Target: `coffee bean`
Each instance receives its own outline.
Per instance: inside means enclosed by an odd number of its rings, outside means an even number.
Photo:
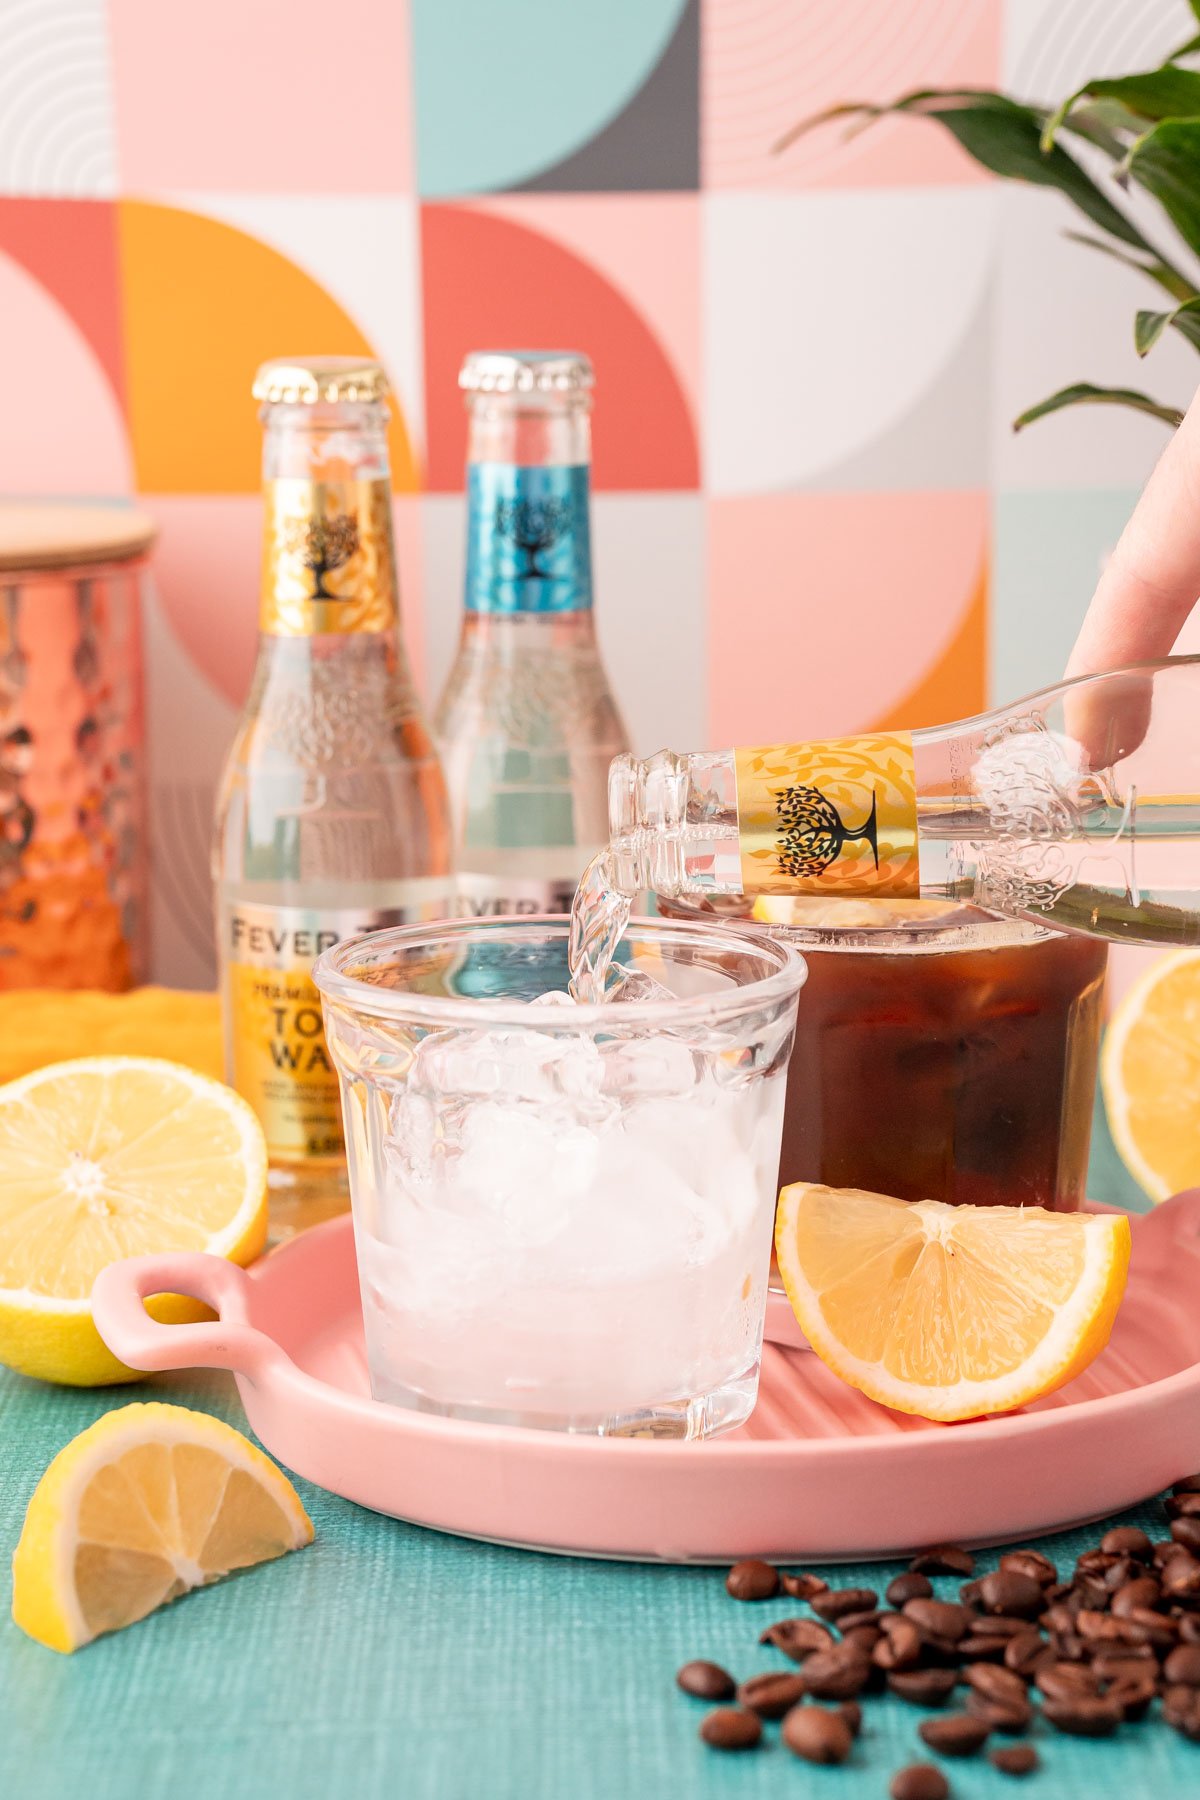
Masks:
[[[1138,1632],[1138,1638],[1126,1640],[1132,1642],[1147,1642],[1161,1654],[1171,1649],[1178,1640],[1178,1626],[1176,1621],[1155,1610],[1144,1608],[1135,1608],[1121,1623]]]
[[[1073,1633],[1075,1619],[1080,1608],[1072,1606],[1068,1603],[1057,1603],[1047,1609],[1043,1619],[1047,1629],[1053,1633]]]
[[[1066,1601],[1073,1592],[1073,1585],[1069,1582],[1056,1582],[1046,1589],[1044,1597],[1047,1606]]]
[[[1200,1618],[1192,1614],[1181,1615],[1178,1621],[1181,1641],[1190,1644],[1200,1644]]]
[[[1020,1676],[1005,1668],[985,1663],[967,1665],[962,1672],[962,1677],[968,1687],[992,1700],[1024,1704],[1027,1698],[1026,1685]]]
[[[791,1574],[780,1572],[779,1577],[780,1588],[786,1596],[802,1600],[811,1600],[813,1596],[827,1590],[828,1583],[812,1573]]]
[[[806,1691],[819,1698],[837,1700],[856,1698],[867,1684],[871,1671],[871,1663],[859,1653],[838,1645],[828,1651],[818,1652],[805,1661],[803,1679]]]
[[[1145,1672],[1156,1673],[1157,1658],[1151,1646],[1144,1644],[1129,1646],[1100,1646],[1092,1657],[1090,1666],[1102,1680],[1112,1681],[1132,1672]]]
[[[1010,1570],[999,1570],[984,1577],[981,1586],[981,1600],[985,1612],[1020,1618],[1033,1618],[1040,1614],[1044,1606],[1043,1587],[1033,1576]]]
[[[938,1707],[946,1702],[957,1684],[957,1673],[953,1669],[923,1668],[906,1671],[892,1671],[887,1674],[887,1686],[890,1691],[910,1703],[926,1707]]]
[[[933,1586],[925,1574],[910,1571],[894,1577],[885,1590],[885,1597],[890,1605],[900,1609],[908,1600],[916,1598],[929,1598],[933,1596]]]
[[[1200,1492],[1189,1492],[1170,1497],[1165,1501],[1165,1509],[1169,1519],[1200,1516]]]
[[[1124,1718],[1121,1706],[1105,1698],[1094,1696],[1078,1695],[1070,1699],[1047,1699],[1042,1709],[1045,1719],[1058,1730],[1071,1735],[1093,1737],[1110,1736]]]
[[[730,1596],[739,1601],[757,1601],[773,1597],[779,1589],[779,1578],[776,1570],[766,1562],[756,1559],[745,1559],[734,1564],[728,1572],[725,1585]]]
[[[853,1735],[847,1722],[838,1712],[808,1705],[793,1707],[784,1720],[781,1734],[784,1745],[795,1755],[815,1764],[833,1765],[845,1762],[851,1752]]]
[[[1117,1558],[1117,1553],[1096,1548],[1081,1553],[1076,1562],[1075,1571],[1076,1580],[1085,1575],[1096,1575],[1101,1577]]]
[[[1186,1554],[1185,1548],[1172,1539],[1168,1538],[1155,1543],[1153,1547],[1153,1564],[1160,1569],[1169,1561],[1178,1556]]]
[[[840,1614],[836,1621],[838,1629],[844,1634],[865,1627],[878,1627],[882,1615],[877,1608],[868,1608],[860,1611]]]
[[[1107,1607],[1109,1600],[1109,1592],[1103,1575],[1085,1576],[1077,1579],[1068,1604],[1079,1610],[1102,1610]]]
[[[1200,1688],[1200,1644],[1181,1644],[1170,1652],[1163,1665],[1163,1676],[1168,1683]]]
[[[720,1707],[709,1713],[700,1725],[699,1736],[710,1746],[721,1750],[738,1751],[757,1747],[762,1737],[762,1723],[754,1713],[731,1707]]]
[[[1183,1478],[1172,1485],[1172,1494],[1176,1496],[1189,1493],[1200,1493],[1200,1474],[1196,1474]]]
[[[1142,1576],[1126,1583],[1115,1592],[1110,1607],[1115,1617],[1125,1617],[1138,1608],[1153,1608],[1161,1596],[1161,1587],[1158,1580],[1149,1576]]]
[[[972,1661],[987,1661],[998,1663],[1002,1661],[1010,1639],[1006,1637],[996,1637],[983,1635],[969,1634],[955,1646],[957,1657]]]
[[[888,1787],[891,1800],[948,1800],[950,1793],[949,1783],[943,1773],[934,1766],[927,1764],[912,1764],[897,1771]]]
[[[1144,1572],[1145,1565],[1130,1556],[1122,1556],[1104,1573],[1103,1583],[1106,1591],[1111,1594]]]
[[[1030,1728],[1033,1718],[1033,1709],[1028,1700],[1009,1703],[990,1699],[972,1690],[966,1697],[966,1708],[971,1715],[987,1722],[990,1729],[1008,1735],[1020,1735]]]
[[[816,1651],[831,1648],[835,1642],[832,1631],[816,1620],[805,1618],[791,1618],[778,1621],[760,1634],[759,1643],[772,1645],[796,1663],[800,1663]]]
[[[684,1664],[677,1672],[676,1681],[680,1689],[691,1696],[709,1701],[719,1701],[732,1698],[735,1691],[735,1679],[724,1669],[711,1661],[695,1660]]]
[[[1200,1518],[1182,1517],[1171,1521],[1170,1534],[1173,1541],[1194,1553],[1200,1551]]]
[[[1079,1613],[1076,1620],[1076,1632],[1090,1644],[1102,1642],[1129,1644],[1148,1641],[1147,1628],[1132,1616],[1117,1617],[1105,1612],[1085,1610]]]
[[[1075,1664],[1087,1662],[1094,1648],[1080,1636],[1073,1634],[1052,1634],[1050,1640],[1056,1659],[1063,1664]]]
[[[1147,1534],[1139,1528],[1131,1526],[1111,1528],[1100,1540],[1100,1550],[1105,1553],[1120,1556],[1130,1556],[1141,1561],[1148,1561],[1152,1554],[1152,1544]]]
[[[848,1588],[839,1590],[827,1590],[812,1597],[809,1603],[811,1607],[821,1618],[831,1621],[838,1620],[844,1615],[863,1611],[875,1607],[879,1598],[874,1590],[862,1588]]]
[[[989,1760],[1001,1773],[1018,1777],[1027,1776],[1039,1767],[1040,1761],[1037,1751],[1032,1745],[1021,1745],[995,1749],[989,1753]]]
[[[1054,1563],[1040,1552],[1033,1550],[1023,1550],[1007,1553],[1000,1558],[999,1567],[1001,1571],[1011,1572],[1027,1575],[1038,1581],[1044,1589],[1057,1583],[1057,1571]]]
[[[869,1660],[876,1645],[880,1640],[882,1635],[876,1626],[858,1626],[850,1630],[844,1630],[841,1642],[843,1646],[855,1648],[864,1658]]]
[[[918,1728],[918,1734],[928,1746],[943,1755],[956,1757],[976,1754],[989,1736],[990,1728],[986,1721],[966,1713],[954,1713],[939,1718],[922,1721]]]
[[[920,1660],[922,1648],[921,1635],[912,1621],[899,1615],[889,1615],[884,1621],[884,1634],[872,1650],[872,1660],[878,1668],[889,1671],[914,1667]]]
[[[1098,1694],[1100,1684],[1098,1676],[1088,1664],[1058,1661],[1038,1670],[1035,1678],[1038,1689],[1047,1699],[1067,1701],[1077,1697],[1091,1698]]]
[[[1019,1675],[1028,1678],[1035,1677],[1037,1669],[1054,1660],[1053,1652],[1037,1632],[1031,1630],[1009,1640],[1004,1657],[1005,1666]]]
[[[1157,1691],[1157,1682],[1154,1672],[1145,1670],[1134,1676],[1127,1676],[1111,1681],[1106,1689],[1104,1697],[1112,1704],[1120,1707],[1124,1718],[1128,1721],[1138,1721],[1146,1712]]]
[[[1177,1545],[1179,1553],[1165,1562],[1162,1567],[1161,1580],[1163,1598],[1172,1601],[1188,1601],[1200,1595],[1200,1562],[1182,1547]]]
[[[984,1618],[972,1621],[972,1629],[992,1637],[1000,1637],[1005,1639],[1027,1633],[1037,1627],[1029,1619],[999,1615],[989,1615]]]
[[[862,1724],[862,1710],[857,1701],[842,1701],[837,1707],[837,1712],[845,1721],[853,1737],[858,1737]]]
[[[910,1571],[930,1575],[956,1575],[969,1576],[973,1574],[975,1565],[974,1558],[969,1551],[957,1546],[940,1546],[920,1552],[911,1559],[909,1566]]]
[[[803,1699],[806,1691],[806,1684],[802,1676],[784,1673],[768,1672],[751,1677],[737,1688],[737,1698],[740,1705],[764,1719],[779,1719]]]
[[[982,1579],[974,1579],[960,1584],[959,1597],[961,1603],[970,1609],[977,1609],[981,1603]]]
[[[971,1623],[970,1613],[960,1604],[933,1599],[917,1598],[906,1603],[903,1609],[904,1616],[910,1619],[922,1633],[955,1643],[966,1634]]]
[[[1190,1740],[1200,1742],[1200,1692],[1193,1688],[1181,1685],[1171,1685],[1164,1691],[1162,1716],[1166,1723]]]

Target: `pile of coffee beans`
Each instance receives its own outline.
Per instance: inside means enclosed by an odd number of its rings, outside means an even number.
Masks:
[[[916,1728],[924,1747],[942,1759],[975,1757],[996,1738],[1010,1740],[989,1749],[989,1761],[1004,1774],[1026,1778],[1040,1766],[1038,1752],[1022,1739],[1039,1717],[1059,1733],[1102,1738],[1148,1717],[1157,1700],[1162,1720],[1182,1737],[1200,1745],[1200,1479],[1198,1474],[1177,1483],[1165,1503],[1169,1535],[1156,1542],[1137,1527],[1114,1527],[1079,1557],[1068,1581],[1040,1551],[1018,1550],[1001,1555],[998,1569],[977,1579],[972,1553],[953,1545],[923,1551],[886,1588],[883,1605],[871,1588],[835,1588],[816,1573],[788,1574],[759,1559],[739,1562],[726,1575],[726,1591],[738,1601],[764,1602],[781,1596],[807,1605],[808,1613],[774,1620],[758,1637],[797,1665],[797,1672],[766,1671],[741,1681],[709,1660],[689,1662],[678,1671],[677,1684],[688,1695],[715,1704],[702,1721],[699,1735],[713,1748],[729,1751],[753,1750],[765,1743],[764,1721],[781,1721],[780,1741],[793,1754],[811,1764],[841,1764],[849,1758],[862,1725],[861,1699],[884,1692],[935,1713]],[[945,1774],[933,1763],[916,1762],[894,1773],[889,1790],[893,1800],[945,1800],[951,1791]],[[959,1578],[958,1600],[937,1597],[930,1576]]]

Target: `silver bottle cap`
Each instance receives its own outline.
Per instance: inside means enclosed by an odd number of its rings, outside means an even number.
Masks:
[[[589,358],[581,352],[560,350],[515,350],[511,351],[472,351],[467,354],[458,377],[460,388],[470,392],[551,394],[590,391],[594,381],[593,368]]]

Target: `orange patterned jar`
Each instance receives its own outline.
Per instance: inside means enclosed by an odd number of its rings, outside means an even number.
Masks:
[[[0,507],[0,989],[32,987],[123,989],[144,979],[147,941],[147,864],[140,586],[154,527],[146,518],[124,509],[8,503]]]

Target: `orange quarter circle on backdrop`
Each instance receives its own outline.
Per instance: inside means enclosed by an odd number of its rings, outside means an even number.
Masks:
[[[253,493],[260,487],[261,435],[250,387],[256,366],[266,358],[283,354],[374,354],[361,330],[319,282],[279,252],[235,227],[194,212],[142,201],[118,201],[128,419],[138,489],[147,494]],[[410,492],[420,487],[418,464],[405,421],[393,394],[390,445],[393,489]]]

